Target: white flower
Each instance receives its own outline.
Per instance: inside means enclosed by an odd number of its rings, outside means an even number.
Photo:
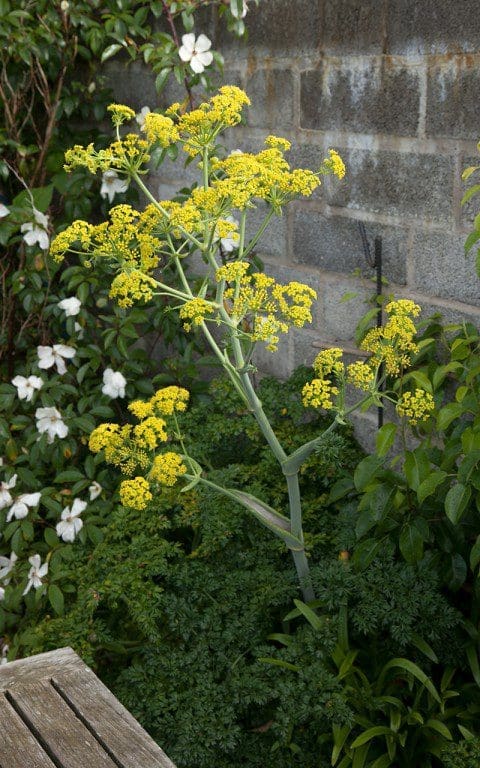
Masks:
[[[16,376],[11,383],[17,388],[17,392],[19,399],[29,402],[31,401],[35,390],[40,390],[44,384],[43,380],[39,377],[32,375],[27,378],[22,376]]]
[[[74,330],[77,335],[78,339],[81,340],[83,339],[85,331],[81,324],[75,321],[74,326]]]
[[[52,443],[57,435],[61,439],[66,437],[68,433],[68,428],[62,419],[61,413],[54,407],[46,407],[44,408],[38,408],[35,413],[35,417],[37,420],[37,430],[41,433],[48,433],[47,443]]]
[[[10,508],[7,516],[6,521],[10,522],[12,518],[21,519],[25,518],[29,512],[29,507],[35,507],[39,502],[41,496],[40,492],[29,494],[22,494],[18,497]]]
[[[56,526],[57,535],[66,542],[73,542],[76,536],[83,526],[83,522],[79,516],[85,509],[87,507],[87,503],[78,499],[76,499],[73,503],[72,507],[67,507],[62,511],[61,520]]]
[[[8,557],[0,556],[0,580],[2,580],[7,586],[10,580],[6,578],[10,573],[13,569],[18,558],[16,554],[12,551],[9,559]]]
[[[33,207],[34,222],[28,222],[22,225],[20,229],[23,234],[23,238],[26,243],[31,246],[37,243],[43,250],[48,249],[49,245],[49,239],[47,231],[48,223],[48,217]]]
[[[102,393],[113,399],[120,397],[125,397],[125,387],[127,383],[125,378],[120,372],[116,372],[109,368],[104,371]]]
[[[243,0],[241,13],[239,15],[238,10],[238,9],[236,5],[231,3],[230,6],[230,10],[233,16],[238,19],[239,18],[244,18],[246,15],[248,11],[247,0]]]
[[[69,0],[62,0],[61,4],[60,2],[60,7],[62,11],[66,13],[69,9],[70,5],[68,1]]]
[[[66,298],[58,302],[58,307],[63,310],[64,310],[67,317],[71,316],[75,316],[79,314],[81,306],[81,303],[79,299],[75,297],[69,297],[71,298]]]
[[[27,585],[23,593],[25,596],[33,586],[36,590],[42,586],[42,579],[48,572],[48,563],[41,564],[41,559],[39,554],[36,554],[27,559],[31,566],[29,573]]]
[[[96,481],[93,481],[88,490],[89,490],[89,495],[90,501],[92,501],[96,499],[101,493],[103,489],[101,485]]]
[[[13,499],[9,491],[16,486],[16,482],[17,476],[16,474],[8,481],[0,482],[0,510],[11,505],[13,501]]]
[[[2,218],[6,216],[10,213],[10,209],[6,206],[4,204],[0,203],[0,218]]]
[[[225,252],[232,252],[238,245],[239,241],[238,226],[238,222],[231,216],[227,216],[225,220],[235,225],[226,237],[221,237],[220,242],[222,247]]]
[[[48,346],[38,346],[37,349],[38,359],[39,357],[38,367],[42,369],[47,369],[55,365],[59,374],[62,375],[67,371],[64,359],[73,358],[77,351],[72,347],[61,344],[56,344],[52,347]]]
[[[112,203],[115,194],[123,193],[127,190],[129,185],[128,181],[120,178],[115,170],[106,170],[102,176],[102,183],[100,191],[100,195],[104,198],[108,197],[109,202]]]
[[[4,600],[5,594],[5,589],[2,587],[0,587],[0,601]]]
[[[213,60],[213,55],[210,51],[211,46],[211,42],[207,36],[201,33],[196,40],[195,33],[189,33],[182,36],[182,45],[179,49],[179,55],[182,61],[190,63],[190,67],[195,73],[199,74],[203,72],[205,68],[211,64]]]
[[[0,665],[4,665],[8,663],[7,655],[9,650],[9,645],[5,644],[2,649],[2,653],[0,661]]]
[[[144,127],[146,115],[150,113],[151,111],[149,107],[148,106],[144,106],[140,111],[140,112],[136,114],[135,119],[141,130],[142,129],[145,128]]]

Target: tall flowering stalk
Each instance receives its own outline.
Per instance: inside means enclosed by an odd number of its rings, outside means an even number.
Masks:
[[[89,267],[99,261],[110,263],[114,275],[109,294],[125,309],[158,296],[168,296],[178,310],[186,329],[200,328],[243,402],[256,420],[285,477],[289,501],[288,514],[283,514],[244,491],[216,486],[189,453],[179,420],[188,403],[188,391],[178,387],[166,387],[147,401],[135,401],[128,407],[139,423],[135,425],[102,424],[90,436],[91,451],[103,451],[106,461],[118,467],[126,478],[120,486],[120,498],[124,506],[145,509],[158,488],[182,482],[184,492],[200,483],[224,494],[244,506],[281,539],[291,551],[306,601],[314,599],[304,543],[299,477],[301,466],[321,442],[325,433],[288,455],[273,430],[252,383],[252,355],[256,345],[262,343],[271,351],[276,351],[280,336],[311,321],[311,306],[317,295],[311,287],[294,281],[284,285],[253,269],[249,256],[269,223],[292,200],[310,195],[319,186],[322,174],[344,175],[345,168],[339,155],[332,149],[317,171],[290,168],[285,156],[291,144],[285,139],[270,135],[258,154],[239,152],[220,157],[219,138],[224,131],[240,122],[243,109],[250,101],[241,89],[226,85],[208,102],[184,115],[176,103],[163,114],[146,113],[142,129],[144,136],[124,132],[124,124],[135,119],[134,111],[123,105],[111,105],[110,110],[116,130],[116,139],[106,150],[77,146],[66,153],[66,169],[85,166],[93,173],[113,171],[127,181],[135,181],[149,201],[143,212],[122,204],[110,209],[110,220],[97,226],[78,220],[56,237],[50,249],[55,259],[60,261],[66,252],[77,253]],[[347,372],[334,349],[316,359],[317,378],[303,392],[305,405],[336,410],[331,429],[347,415],[343,394],[347,379],[366,391],[359,404],[377,403],[383,358],[391,356],[404,366],[412,349],[411,305],[392,311],[392,319],[376,337],[366,341],[371,357],[368,363],[356,363]],[[183,202],[156,200],[143,180],[150,157],[175,145],[179,145],[201,170],[201,182]],[[199,288],[194,290],[184,270],[184,260],[197,251],[205,261],[205,273]],[[260,200],[268,207],[256,235],[247,238],[247,216]],[[155,270],[166,262],[175,267],[179,283],[174,286],[162,281]],[[404,406],[407,417],[417,403],[414,397]],[[225,262],[221,241],[228,243],[229,260]]]

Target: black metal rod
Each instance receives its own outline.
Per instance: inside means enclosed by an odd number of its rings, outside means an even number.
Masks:
[[[371,252],[365,226],[362,221],[358,221],[364,254],[367,265],[376,272],[376,293],[375,300],[379,310],[377,314],[377,327],[381,327],[383,323],[383,308],[381,299],[383,294],[383,276],[382,271],[383,267],[382,250],[382,237],[376,237],[374,241],[374,254],[373,259]],[[377,416],[378,430],[383,426],[384,416],[384,412],[383,407],[379,406],[377,410]],[[383,372],[383,366],[380,369],[380,377]],[[380,387],[380,392],[383,388],[384,387]]]

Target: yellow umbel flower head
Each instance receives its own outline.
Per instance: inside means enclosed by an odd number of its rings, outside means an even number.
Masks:
[[[435,407],[433,396],[429,393],[422,389],[417,388],[414,393],[408,392],[403,393],[397,403],[396,408],[398,414],[407,418],[411,425],[415,425],[420,421],[427,421]]]
[[[123,506],[137,510],[144,510],[153,498],[148,481],[140,475],[133,479],[122,481],[119,491],[120,499]]]
[[[334,403],[332,398],[339,394],[338,388],[332,385],[332,383],[326,379],[313,379],[312,382],[305,384],[302,390],[302,401],[305,407],[312,407],[326,410],[330,410],[334,408]]]
[[[155,457],[149,475],[150,480],[166,486],[173,486],[179,477],[183,476],[188,471],[183,462],[182,457],[174,452],[167,452]]]

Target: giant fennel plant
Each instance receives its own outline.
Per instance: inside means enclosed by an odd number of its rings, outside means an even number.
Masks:
[[[310,195],[320,185],[322,175],[344,176],[346,166],[333,148],[316,170],[292,169],[284,156],[291,144],[284,138],[267,136],[264,148],[257,153],[234,151],[227,155],[220,145],[222,134],[241,121],[243,108],[250,104],[246,93],[234,86],[224,86],[207,102],[185,114],[176,103],[163,114],[151,112],[145,116],[142,135],[124,128],[136,115],[128,106],[113,104],[109,107],[117,137],[105,150],[76,145],[66,153],[66,170],[86,167],[91,173],[111,171],[137,184],[149,202],[142,212],[124,204],[111,208],[109,221],[96,225],[77,220],[57,236],[50,249],[55,260],[61,261],[67,252],[77,254],[88,267],[109,264],[113,277],[109,294],[125,309],[142,302],[168,297],[188,330],[200,329],[248,410],[256,420],[285,478],[289,501],[288,515],[273,508],[260,499],[234,488],[221,488],[209,478],[188,448],[188,437],[182,433],[181,416],[187,407],[189,394],[183,387],[167,387],[156,392],[148,401],[134,401],[128,407],[138,424],[105,423],[96,428],[90,436],[90,449],[95,453],[104,452],[105,460],[119,468],[125,477],[120,487],[120,500],[127,507],[141,510],[154,503],[154,494],[180,483],[184,492],[199,483],[220,492],[246,508],[284,542],[291,550],[305,601],[314,599],[304,541],[299,473],[306,459],[321,447],[325,431],[288,455],[270,424],[254,387],[252,357],[257,343],[275,352],[281,334],[312,321],[311,306],[316,297],[314,289],[297,281],[284,285],[252,267],[252,251],[270,222],[290,201]],[[413,319],[420,309],[410,300],[398,300],[387,305],[388,320],[383,327],[371,330],[362,343],[368,358],[345,367],[340,349],[321,351],[314,364],[316,376],[303,390],[304,405],[333,411],[329,432],[356,408],[379,404],[386,398],[396,401],[398,413],[414,421],[427,418],[434,405],[430,395],[420,389],[399,395],[381,389],[386,376],[397,375],[408,365],[415,350]],[[158,162],[174,147],[180,147],[198,167],[202,181],[182,200],[157,201],[144,180],[152,157]],[[261,200],[267,211],[256,234],[247,238],[247,217]],[[186,269],[188,258],[199,253],[205,262],[200,281],[189,280]],[[178,277],[177,287],[163,281],[159,269],[168,263],[175,267]],[[348,408],[345,393],[347,383],[363,391],[356,404]]]

